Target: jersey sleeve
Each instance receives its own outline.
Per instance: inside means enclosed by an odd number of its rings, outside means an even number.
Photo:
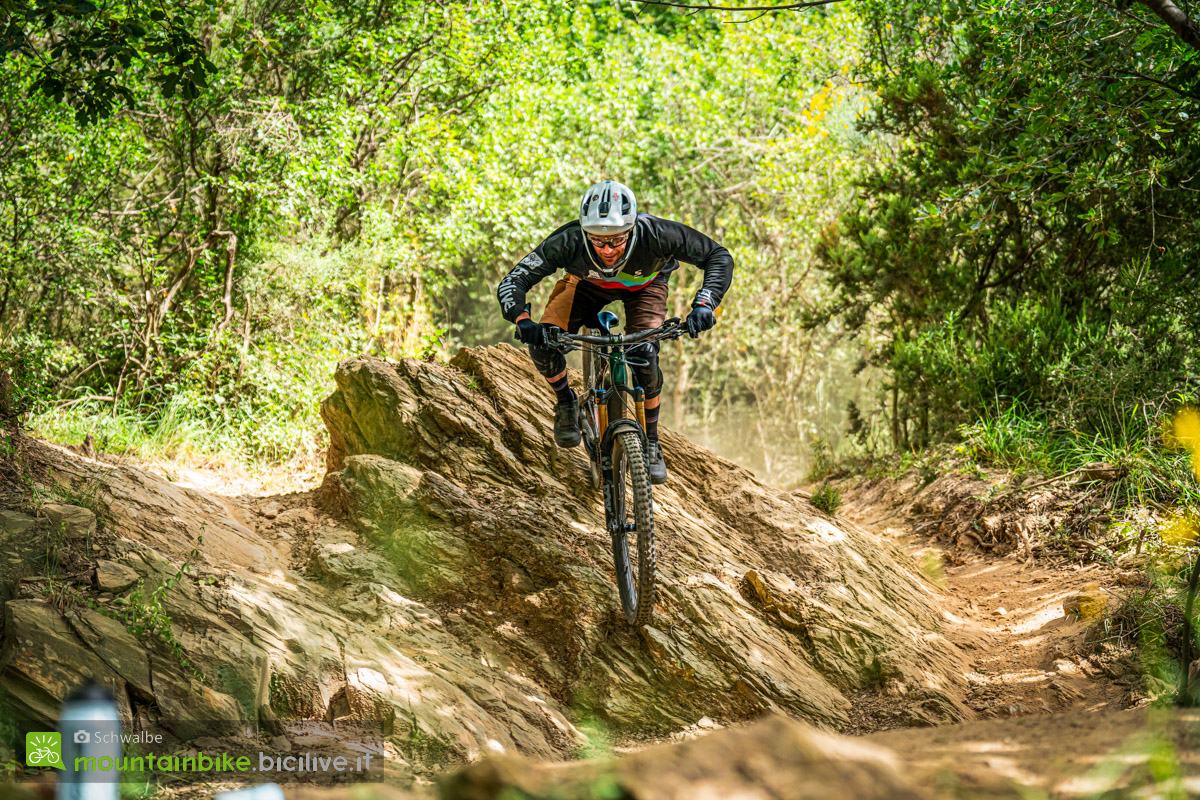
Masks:
[[[503,317],[513,323],[525,308],[527,292],[544,278],[567,266],[566,255],[561,241],[563,232],[561,228],[545,240],[516,264],[513,268],[498,284],[497,295]]]
[[[655,218],[653,228],[657,247],[661,248],[661,255],[674,257],[680,261],[694,265],[702,269],[704,274],[702,285],[693,299],[693,306],[703,304],[715,309],[719,305],[732,282],[734,266],[734,259],[727,249],[709,237],[682,223]]]

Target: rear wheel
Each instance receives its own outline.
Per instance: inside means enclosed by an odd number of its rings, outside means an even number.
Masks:
[[[654,599],[655,557],[653,511],[650,481],[640,437],[636,431],[626,430],[618,432],[613,443],[614,517],[620,528],[613,532],[613,548],[618,588],[627,622],[639,628],[651,620]]]

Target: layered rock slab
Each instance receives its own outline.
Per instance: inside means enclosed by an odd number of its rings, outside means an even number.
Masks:
[[[452,365],[351,358],[337,372],[338,390],[323,407],[333,443],[321,504],[347,521],[343,524],[294,498],[275,498],[257,514],[254,502],[185,489],[134,467],[103,465],[45,445],[30,446],[44,491],[84,499],[97,524],[78,511],[59,510],[85,534],[61,545],[89,569],[67,579],[111,609],[160,596],[178,652],[127,631],[113,617],[51,601],[37,581],[9,579],[0,660],[0,685],[18,716],[49,721],[69,687],[91,674],[113,688],[130,723],[151,712],[184,741],[205,735],[199,721],[351,718],[377,721],[394,748],[394,767],[421,772],[503,751],[545,760],[572,756],[587,744],[673,732],[706,716],[729,722],[776,710],[829,728],[844,725],[855,692],[900,683],[906,698],[929,696],[940,720],[966,716],[950,691],[962,670],[961,656],[942,639],[928,588],[900,553],[667,431],[664,435],[671,482],[656,489],[660,591],[653,625],[633,631],[619,612],[600,498],[588,485],[581,451],[559,451],[552,442],[550,395],[521,352],[503,347],[463,351]],[[11,542],[31,542],[25,570],[45,548],[51,527],[24,511],[5,513],[0,527]]]
[[[898,682],[910,698],[929,697],[944,720],[969,717],[952,690],[964,671],[963,657],[939,632],[941,622],[928,586],[903,554],[852,525],[828,518],[804,500],[760,483],[749,472],[667,431],[662,436],[671,479],[655,491],[659,576],[655,623],[640,631],[630,630],[619,613],[600,494],[590,488],[582,449],[562,450],[553,444],[551,395],[523,352],[502,346],[462,350],[449,366],[413,360],[396,363],[367,357],[347,360],[336,371],[338,389],[321,408],[331,436],[324,501],[348,514],[365,536],[386,552],[409,590],[429,604],[487,622],[479,632],[510,643],[512,658],[557,698],[621,731],[666,731],[687,725],[704,715],[735,719],[778,710],[831,727],[845,724],[852,693]]]
[[[280,543],[254,531],[253,511],[227,498],[208,497],[139,471],[134,481],[124,482],[134,468],[111,469],[37,442],[30,445],[45,492],[86,489],[101,527],[85,554],[83,540],[62,544],[50,525],[27,513],[5,512],[3,532],[26,539],[31,554],[12,578],[0,639],[0,712],[17,720],[52,725],[65,695],[89,678],[113,690],[125,728],[164,730],[183,742],[282,721],[347,719],[371,721],[390,743],[388,767],[399,776],[466,762],[486,754],[513,751],[543,759],[567,757],[587,742],[562,709],[539,685],[508,669],[499,646],[457,637],[436,611],[396,591],[402,584],[392,566],[369,547],[358,548],[355,532],[327,524],[316,537],[338,554],[326,562],[333,568],[352,559],[361,570],[334,582],[311,563],[295,569]],[[177,529],[181,512],[197,532],[240,525],[253,535],[245,547],[198,549],[205,544]],[[73,565],[93,557],[92,569],[76,574],[54,574],[54,580],[67,594],[50,595],[40,554],[57,542]],[[164,620],[176,652],[155,633],[136,635],[125,628],[152,608]],[[258,557],[266,550],[276,551],[272,560]],[[171,505],[177,512],[166,516],[158,512]]]

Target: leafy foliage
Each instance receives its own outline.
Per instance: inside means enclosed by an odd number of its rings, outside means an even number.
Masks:
[[[318,408],[338,359],[354,353],[435,356],[454,346],[508,339],[491,295],[497,279],[539,239],[573,214],[578,188],[609,175],[637,187],[643,209],[691,223],[731,247],[739,269],[715,331],[667,353],[669,423],[716,443],[726,434],[750,462],[783,481],[803,477],[804,445],[819,436],[836,450],[846,407],[858,446],[902,450],[960,435],[960,427],[1019,401],[1057,427],[1087,435],[1113,429],[1131,408],[1188,393],[1200,316],[1196,270],[1197,55],[1142,6],[1116,8],[1069,0],[1017,4],[987,0],[865,0],[735,25],[673,9],[563,3],[316,2],[260,0],[237,6],[140,2],[53,4],[6,1],[0,113],[8,133],[0,147],[0,337],[8,351],[42,354],[29,403],[42,430],[184,447],[188,441],[243,458],[281,459],[322,449]],[[700,275],[687,267],[674,278],[671,313],[683,314]]]
[[[0,59],[21,58],[36,66],[36,77],[31,86],[47,97],[74,108],[76,121],[86,124],[109,115],[119,101],[134,105],[134,90],[124,76],[136,61],[149,63],[152,77],[167,98],[179,91],[185,99],[193,99],[205,88],[215,69],[196,30],[203,5],[187,2],[106,2],[99,6],[87,0],[52,2],[45,0],[3,0],[0,4]]]
[[[850,329],[884,334],[871,360],[890,369],[887,403],[894,446],[920,445],[945,436],[1000,397],[1056,410],[1065,426],[1094,431],[1120,417],[1127,405],[1182,389],[1197,363],[1189,343],[1200,328],[1193,263],[1197,254],[1197,101],[1200,96],[1200,57],[1143,10],[1078,2],[991,3],[967,2],[858,5],[874,34],[862,74],[880,98],[863,130],[890,141],[894,152],[859,171],[856,202],[823,235],[818,251],[837,295],[814,320],[840,318]]]
[[[824,512],[830,515],[835,515],[842,504],[842,498],[840,490],[836,487],[831,485],[826,480],[817,490],[812,493],[811,501],[814,506]]]
[[[521,32],[544,22],[548,8],[505,3],[478,8],[415,3],[317,5],[271,3],[196,20],[196,34],[205,33],[218,74],[211,84],[175,94],[153,69],[134,60],[122,74],[137,109],[84,127],[65,109],[31,91],[43,74],[28,58],[0,61],[5,85],[0,102],[10,133],[0,150],[0,202],[13,211],[0,217],[0,260],[7,264],[0,293],[0,327],[6,339],[21,329],[56,356],[47,380],[69,406],[111,402],[115,416],[134,416],[151,427],[174,407],[215,430],[232,429],[249,455],[280,459],[313,434],[318,399],[328,393],[333,366],[341,355],[367,350],[393,355],[429,350],[430,302],[443,280],[421,241],[437,230],[438,152],[464,134],[466,119],[497,85],[513,80],[527,61],[553,68],[544,43]]]
[[[608,174],[633,182],[646,210],[687,221],[725,241],[743,265],[717,336],[674,353],[676,425],[694,416],[709,423],[733,404],[754,403],[762,441],[799,440],[814,431],[805,409],[828,407],[830,395],[810,391],[813,380],[829,373],[820,333],[778,336],[806,310],[816,287],[808,246],[850,161],[844,150],[857,144],[850,122],[861,105],[848,81],[858,32],[845,12],[822,13],[755,30],[659,9],[647,13],[546,1],[533,4],[315,4],[264,2],[195,19],[215,71],[210,82],[187,95],[163,93],[153,65],[135,60],[121,75],[133,97],[133,108],[84,127],[61,105],[29,91],[41,74],[30,59],[5,59],[0,105],[13,134],[0,149],[0,215],[0,258],[13,265],[0,290],[0,332],[24,331],[48,353],[48,392],[34,421],[42,431],[112,443],[157,440],[172,448],[208,438],[211,450],[273,460],[320,449],[318,408],[338,359],[354,353],[431,356],[457,343],[491,343],[509,336],[492,298],[495,281],[536,242],[573,213],[578,188]],[[675,280],[673,313],[684,312],[700,273],[687,267]],[[623,77],[618,100],[595,84],[599,66]],[[826,50],[808,52],[805,41],[828,38]]]

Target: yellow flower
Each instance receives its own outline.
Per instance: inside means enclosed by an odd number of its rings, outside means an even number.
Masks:
[[[1192,407],[1187,407],[1174,414],[1172,428],[1175,444],[1188,450],[1191,458],[1194,475],[1200,482],[1200,461],[1197,457],[1200,446],[1200,411]]]
[[[1160,528],[1160,534],[1164,544],[1173,545],[1179,545],[1196,539],[1198,531],[1197,519],[1193,515],[1185,514],[1174,516],[1163,521]]]

